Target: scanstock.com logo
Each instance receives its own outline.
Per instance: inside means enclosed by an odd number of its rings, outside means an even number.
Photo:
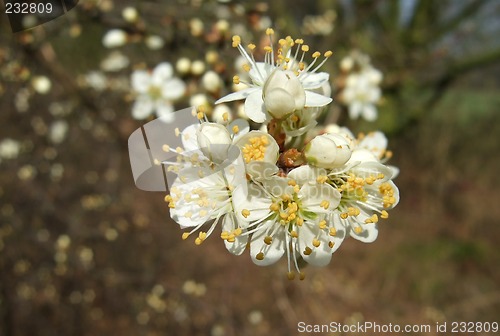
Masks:
[[[76,6],[79,0],[4,0],[4,12],[9,19],[12,32],[19,32],[46,23],[63,15]]]

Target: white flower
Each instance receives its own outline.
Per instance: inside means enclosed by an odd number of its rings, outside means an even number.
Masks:
[[[179,74],[184,75],[190,72],[191,68],[191,62],[188,58],[184,57],[179,59],[178,60],[176,63],[176,69]]]
[[[139,17],[139,14],[136,8],[129,6],[127,7],[125,7],[122,11],[122,16],[125,20],[126,21],[131,23],[136,22]]]
[[[304,45],[301,39],[294,40],[290,37],[279,40],[280,48],[280,52],[275,58],[275,54],[272,45],[265,48],[266,54],[264,62],[256,62],[252,53],[256,46],[251,43],[248,47],[250,55],[241,44],[241,39],[237,35],[233,37],[233,46],[238,48],[238,49],[247,62],[244,67],[251,79],[251,83],[246,83],[249,87],[245,89],[232,93],[216,101],[216,104],[226,102],[245,99],[245,112],[252,121],[257,122],[263,122],[267,120],[266,109],[263,97],[263,87],[273,73],[278,69],[283,71],[290,70],[300,83],[305,92],[304,107],[321,107],[330,103],[332,99],[311,91],[319,88],[330,78],[327,73],[317,71],[332,54],[329,50],[324,54],[325,60],[315,67],[315,64],[321,55],[318,51],[313,54],[313,61],[307,67],[303,61],[305,54],[309,49],[308,45]],[[273,29],[267,29],[266,34],[272,39]],[[235,76],[233,80],[236,84],[241,82],[239,76]],[[294,45],[298,45],[295,51],[291,50]]]
[[[145,39],[145,43],[148,48],[152,50],[158,50],[162,48],[165,44],[165,42],[162,37],[161,37],[157,35],[150,35]]]
[[[317,179],[321,176],[326,177],[326,171],[312,168],[308,166],[302,166],[291,171],[286,178],[280,177],[274,177],[264,180],[259,184],[250,185],[248,198],[235,192],[233,203],[238,217],[249,222],[246,234],[252,233],[250,240],[250,253],[253,261],[258,265],[269,265],[277,261],[286,253],[288,261],[289,276],[293,278],[292,262],[296,270],[301,272],[297,261],[301,256],[308,263],[318,266],[323,266],[329,263],[332,254],[339,246],[345,235],[343,226],[336,226],[336,222],[328,222],[328,215],[338,206],[340,199],[340,193],[333,187],[325,183],[318,183]]]
[[[65,138],[67,134],[68,130],[69,127],[67,122],[63,120],[57,120],[51,124],[49,132],[49,139],[52,143],[57,144],[61,143]]]
[[[113,48],[123,46],[127,41],[127,33],[124,31],[120,29],[112,29],[105,33],[102,41],[103,45],[107,48]]]
[[[215,93],[219,91],[221,87],[222,83],[220,76],[215,72],[213,71],[208,71],[202,76],[201,81],[202,85],[205,89],[206,90],[211,93]]]
[[[363,148],[358,148],[353,151],[350,159],[347,163],[348,169],[341,171],[331,171],[329,175],[329,180],[331,184],[341,191],[342,196],[339,207],[330,216],[332,221],[342,225],[346,228],[348,234],[354,238],[363,242],[372,242],[376,239],[378,234],[377,223],[380,219],[385,219],[389,216],[387,210],[396,206],[399,201],[399,192],[397,187],[391,180],[393,177],[393,171],[388,167],[380,163],[376,156],[370,150]]]
[[[259,131],[252,131],[243,135],[233,143],[240,148],[247,169],[247,173],[255,180],[260,180],[268,178],[274,175],[278,172],[278,167],[275,165],[279,155],[279,147],[274,138],[265,132]]]
[[[333,133],[328,134],[323,134],[315,137],[305,146],[304,153],[305,157],[308,163],[314,166],[322,168],[331,168],[343,166],[348,161],[351,156],[351,150],[348,141],[343,136]]]
[[[50,91],[52,84],[49,78],[45,76],[37,76],[33,78],[31,82],[34,89],[37,93],[42,94],[46,94]]]
[[[377,117],[377,110],[375,105],[379,100],[381,96],[381,90],[374,81],[377,78],[372,78],[374,73],[361,73],[349,75],[346,81],[346,86],[342,94],[344,102],[349,106],[349,117],[352,119],[356,119],[360,116],[369,121],[374,121]]]
[[[122,53],[118,51],[113,51],[105,58],[101,61],[100,66],[103,71],[114,72],[120,71],[121,70],[128,66],[130,62],[127,56]]]
[[[3,159],[13,159],[18,157],[20,150],[20,146],[21,148],[19,141],[14,140],[9,138],[7,138],[0,141],[0,162],[2,158]]]
[[[242,162],[237,159],[228,166],[219,168],[214,171],[213,167],[205,165],[183,169],[178,172],[178,176],[170,189],[171,194],[164,199],[169,203],[171,217],[183,228],[190,228],[190,232],[185,232],[182,237],[186,239],[208,222],[213,221],[207,231],[199,231],[195,242],[198,246],[212,233],[217,225],[222,221],[222,237],[228,250],[234,254],[241,254],[244,250],[248,239],[247,235],[241,236],[242,228],[246,228],[246,223],[236,216],[232,204],[232,196],[235,189],[242,189],[241,193],[245,194],[246,184],[245,170]]]
[[[165,62],[157,65],[151,73],[144,70],[138,70],[133,72],[131,79],[132,83],[132,87],[138,95],[135,103],[132,109],[132,114],[135,119],[145,119],[155,112],[158,117],[162,117],[167,121],[173,118],[173,107],[172,102],[184,95],[186,89],[183,81],[173,76],[173,71],[172,67],[169,63]]]

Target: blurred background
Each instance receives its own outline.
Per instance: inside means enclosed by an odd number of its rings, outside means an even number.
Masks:
[[[0,335],[294,335],[299,321],[311,324],[374,322],[381,324],[430,324],[457,321],[500,321],[500,186],[499,175],[500,93],[500,3],[496,1],[441,1],[421,0],[381,1],[275,0],[271,1],[191,0],[151,1],[83,0],[61,19],[12,35],[6,15],[0,16],[0,291]],[[133,70],[154,68],[159,62],[170,62],[188,90],[174,105],[179,109],[202,102],[208,105],[231,90],[237,52],[231,45],[231,35],[240,34],[245,43],[257,43],[271,25],[279,37],[303,38],[315,50],[335,52],[322,69],[329,72],[335,89],[341,59],[355,49],[370,56],[372,65],[383,72],[383,97],[377,107],[379,114],[377,121],[350,120],[344,107],[338,114],[338,122],[351,128],[354,133],[380,129],[386,132],[393,155],[390,163],[401,168],[397,180],[402,200],[389,219],[379,226],[379,239],[371,245],[348,239],[336,253],[330,265],[321,269],[307,267],[305,281],[287,281],[285,260],[268,268],[254,266],[247,253],[239,257],[228,254],[217,234],[200,246],[182,240],[180,227],[170,220],[162,194],[136,190],[130,170],[127,145],[128,136],[148,120],[135,120],[131,113],[134,97],[129,80]],[[201,80],[208,70],[216,73],[221,81],[215,90]]]

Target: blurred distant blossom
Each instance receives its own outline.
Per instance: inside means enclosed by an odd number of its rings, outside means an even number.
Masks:
[[[151,71],[141,70],[137,70],[132,73],[131,81],[132,88],[137,95],[136,100],[132,109],[132,116],[136,119],[145,119],[155,112],[158,117],[163,117],[165,122],[169,120],[174,110],[173,102],[183,96],[186,90],[185,82],[174,76],[172,64],[165,62],[159,64]]]
[[[0,141],[0,163],[2,159],[12,159],[16,158],[19,154],[20,150],[20,142],[16,140],[14,140],[10,138],[7,138]]]
[[[349,117],[352,119],[357,119],[360,117],[368,121],[374,121],[378,118],[378,113],[376,105],[380,100],[382,94],[380,86],[383,76],[381,72],[372,66],[368,56],[355,52],[345,58],[341,61],[341,68],[345,74],[345,85],[341,93],[341,100],[348,108]]]

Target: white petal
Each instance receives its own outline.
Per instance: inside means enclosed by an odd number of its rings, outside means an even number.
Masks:
[[[139,71],[134,71],[131,76],[131,85],[133,89],[139,93],[146,93],[148,90],[151,84],[151,78],[150,74],[146,71],[142,70],[137,70]]]
[[[172,78],[173,74],[173,68],[171,64],[167,62],[165,62],[158,64],[154,69],[152,75],[152,81],[153,85],[161,86],[164,82]]]
[[[304,260],[312,265],[321,267],[326,265],[330,262],[332,255],[332,249],[328,245],[329,240],[330,242],[329,235],[324,231],[319,229],[318,223],[310,221],[312,222],[307,222],[297,229],[299,237],[297,247]],[[320,241],[320,245],[316,248],[311,244],[316,237]],[[307,256],[304,252],[307,246],[313,251]]]
[[[142,97],[138,97],[134,104],[132,108],[132,115],[134,119],[140,120],[145,119],[150,116],[153,111],[154,107],[154,104],[148,97],[144,96],[140,96]]]
[[[288,177],[296,181],[300,186],[309,182],[315,184],[318,176],[323,175],[327,175],[327,170],[319,168],[314,168],[308,165],[303,165],[292,170],[288,175]]]
[[[186,90],[186,88],[185,83],[181,80],[177,78],[173,78],[166,81],[165,82],[162,86],[162,93],[164,98],[171,100],[175,100],[181,98],[184,94]]]
[[[259,91],[255,91],[248,96],[245,101],[245,112],[249,119],[257,123],[261,123],[266,121],[266,115],[264,106],[264,102],[262,98],[262,94],[261,90],[257,90]]]
[[[160,118],[165,122],[169,123],[175,120],[175,117],[173,111],[173,106],[167,101],[158,101],[156,105],[156,115]]]
[[[224,241],[226,247],[229,252],[235,255],[241,255],[244,251],[246,247],[248,240],[248,235],[240,235],[235,237],[235,241],[233,242]],[[239,227],[236,217],[234,213],[228,213],[224,218],[222,224],[222,230],[225,231],[231,232]]]
[[[335,209],[338,205],[340,201],[341,196],[338,190],[330,185],[326,184],[320,184],[314,185],[306,184],[299,190],[299,196],[302,200],[302,205],[305,210],[315,213],[324,213],[331,210]],[[326,210],[322,205],[323,200],[329,202],[328,208]]]
[[[325,106],[330,103],[332,102],[332,98],[327,97],[310,91],[306,91],[306,96],[305,107],[320,107]]]
[[[258,91],[262,92],[262,89],[258,87],[250,87],[252,88],[247,88],[240,91],[234,92],[227,95],[217,100],[215,103],[216,104],[238,100],[245,99],[251,94],[256,91]]]
[[[250,244],[250,252],[252,260],[254,263],[260,266],[265,266],[270,265],[278,261],[282,257],[285,252],[285,232],[283,228],[281,228],[273,235],[271,244],[267,245],[264,241],[264,238],[274,229],[274,225],[278,225],[273,221],[268,221],[263,223],[261,229],[253,234]],[[264,256],[263,260],[259,260],[255,257],[262,252]]]
[[[372,104],[365,104],[362,113],[362,115],[365,120],[372,122],[376,120],[377,118],[377,111],[376,107]]]
[[[357,119],[360,115],[362,111],[363,105],[363,104],[357,101],[353,101],[349,106],[349,118],[352,119]]]
[[[301,81],[303,88],[307,90],[320,88],[324,83],[328,82],[329,78],[329,74],[324,72],[319,72],[321,73],[310,73],[303,79],[301,79]]]
[[[387,147],[388,141],[386,137],[383,133],[379,131],[375,131],[366,135],[363,139],[359,144],[358,147],[367,149],[371,151],[380,159],[385,151]]]
[[[289,92],[283,89],[279,88],[275,88],[271,90],[268,90],[266,96],[264,100],[265,108],[274,118],[281,119],[292,113],[296,108],[294,98]]]
[[[262,62],[258,62],[254,64],[257,67],[252,67],[249,72],[249,75],[255,85],[262,86],[264,85],[264,83],[272,72],[274,71],[275,67],[269,64],[269,63]]]
[[[265,197],[261,189],[256,187],[253,183],[246,187],[242,185],[238,185],[233,191],[232,196],[232,202],[236,215],[240,221],[251,222],[265,219],[270,213],[269,208],[272,202],[271,198]],[[244,210],[249,210],[250,215],[246,217],[243,217],[242,212]]]
[[[184,150],[184,151],[189,152],[194,151],[199,149],[197,138],[197,130],[200,124],[194,124],[185,128],[181,133],[181,139]]]

